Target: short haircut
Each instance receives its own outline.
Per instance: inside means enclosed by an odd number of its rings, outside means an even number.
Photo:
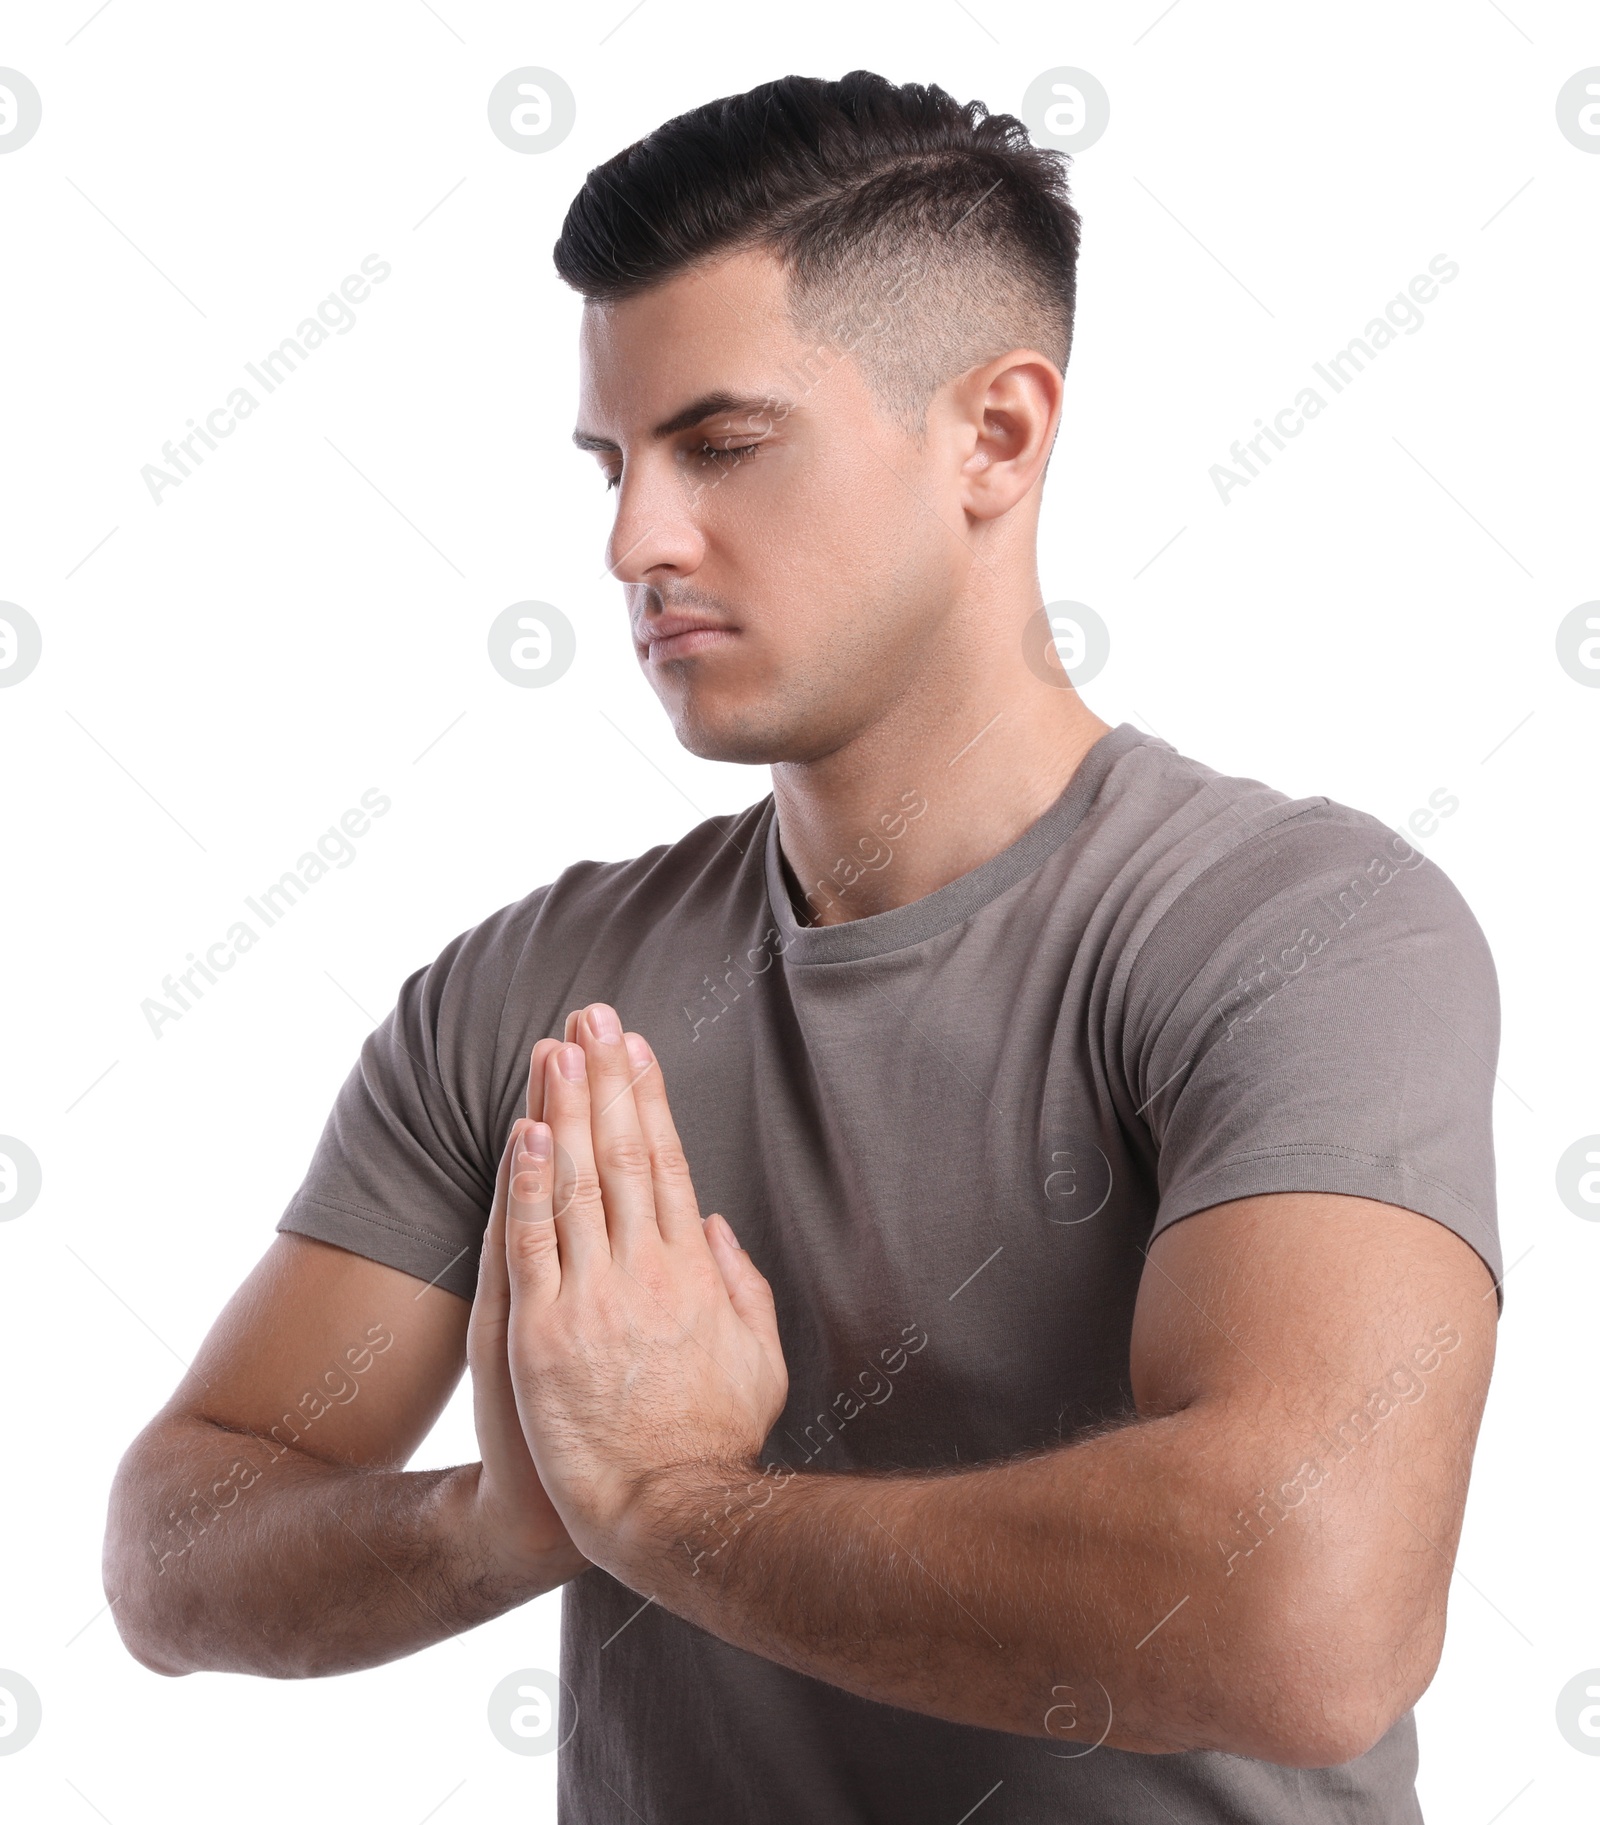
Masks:
[[[775,254],[786,273],[791,323],[799,334],[853,352],[874,395],[911,436],[921,436],[930,399],[946,381],[1014,347],[1035,348],[1065,370],[1072,342],[1080,220],[1068,197],[1066,156],[1033,145],[1022,121],[922,84],[894,85],[873,72],[858,69],[835,81],[790,75],[676,116],[590,172],[568,210],[553,256],[560,278],[593,303],[619,302],[712,257],[755,248]]]

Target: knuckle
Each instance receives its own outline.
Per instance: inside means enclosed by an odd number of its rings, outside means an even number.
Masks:
[[[714,1299],[717,1293],[725,1289],[725,1283],[715,1262],[706,1257],[693,1261],[687,1276],[690,1293],[698,1306]]]
[[[635,1283],[645,1296],[644,1322],[653,1329],[660,1329],[664,1319],[667,1335],[675,1334],[678,1328],[669,1317],[680,1295],[674,1277],[663,1262],[651,1258],[633,1264],[629,1270]],[[630,1323],[638,1324],[638,1315],[630,1313]]]
[[[601,1188],[598,1174],[592,1166],[579,1166],[575,1165],[565,1189],[566,1193],[563,1203],[567,1205],[587,1206],[601,1201]]]
[[[555,1230],[551,1221],[518,1221],[508,1230],[507,1243],[510,1258],[515,1263],[523,1265],[536,1265],[546,1260],[555,1249]]]
[[[663,1180],[674,1185],[689,1183],[690,1175],[688,1161],[680,1145],[670,1142],[658,1142],[650,1154],[650,1162],[655,1172]]]
[[[650,1154],[643,1142],[638,1137],[624,1135],[612,1137],[605,1142],[602,1149],[602,1160],[606,1167],[621,1174],[641,1177],[647,1175],[650,1169]]]

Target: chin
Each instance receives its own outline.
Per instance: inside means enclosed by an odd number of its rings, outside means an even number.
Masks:
[[[700,758],[749,765],[763,765],[814,760],[836,747],[831,730],[797,724],[792,712],[782,716],[773,705],[754,703],[696,703],[692,696],[668,707],[679,744]]]
[[[767,765],[787,757],[771,732],[745,723],[708,722],[694,716],[683,716],[675,720],[674,727],[680,745],[700,758],[749,765]]]

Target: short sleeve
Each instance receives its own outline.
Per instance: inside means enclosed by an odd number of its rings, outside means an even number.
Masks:
[[[1499,992],[1489,947],[1467,904],[1440,868],[1378,820],[1323,799],[1315,808],[1242,840],[1175,895],[1141,944],[1128,977],[1122,1056],[1126,1080],[1154,1143],[1159,1201],[1153,1234],[1191,1213],[1234,1198],[1289,1191],[1345,1193],[1394,1204],[1436,1219],[1476,1249],[1499,1287],[1503,1266],[1497,1228],[1491,1110],[1499,1036]]]
[[[405,979],[393,1010],[367,1038],[332,1107],[304,1178],[275,1228],[313,1237],[384,1263],[470,1300],[475,1295],[480,1249],[492,1202],[500,1149],[493,1132],[497,1112],[505,1105],[507,1062],[499,1056],[502,1016],[541,891],[452,939],[433,962]]]

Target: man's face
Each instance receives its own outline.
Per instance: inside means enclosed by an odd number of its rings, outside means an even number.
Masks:
[[[885,415],[848,354],[799,340],[789,325],[782,268],[767,254],[745,252],[699,267],[618,305],[586,305],[583,316],[578,437],[619,492],[606,559],[625,587],[637,655],[685,747],[702,756],[751,763],[820,760],[872,726],[911,684],[938,644],[970,555],[954,490],[958,466],[948,430],[930,434],[923,450]],[[895,307],[886,303],[877,334],[896,335]]]

